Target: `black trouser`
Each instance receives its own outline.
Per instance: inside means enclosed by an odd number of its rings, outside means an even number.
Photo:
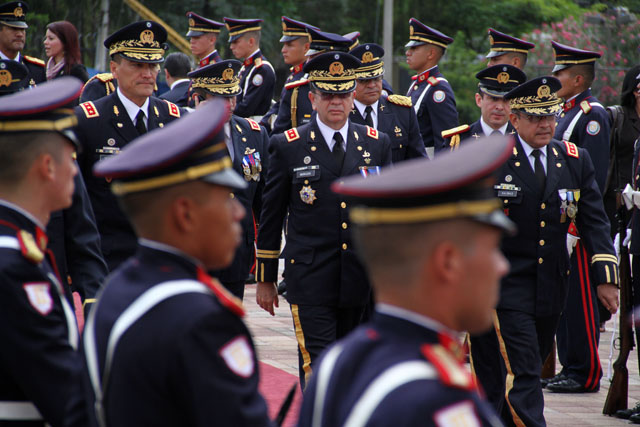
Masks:
[[[222,282],[223,286],[242,301],[243,300],[244,292],[245,282],[243,279],[242,281],[236,282]]]

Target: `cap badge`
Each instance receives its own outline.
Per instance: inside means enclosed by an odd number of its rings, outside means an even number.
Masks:
[[[334,59],[338,60],[340,57],[340,55],[339,54],[335,54],[334,57]]]
[[[303,186],[299,193],[301,198],[302,202],[312,205],[313,203],[317,198],[315,195],[316,190],[313,190],[310,186],[306,185],[308,186]]]
[[[550,87],[546,85],[543,85],[539,87],[537,91],[537,95],[539,98],[548,97],[550,96],[551,92]]]
[[[152,31],[150,30],[144,30],[140,35],[140,40],[145,43],[152,43],[154,40],[154,35]],[[150,26],[150,25],[148,22],[148,26]]]
[[[0,87],[5,86],[9,87],[12,81],[12,74],[7,70],[2,69],[4,70],[0,70]]]
[[[222,78],[225,80],[229,80],[233,79],[234,75],[234,71],[233,68],[228,68],[224,70],[222,74]]]
[[[285,22],[282,22],[282,28],[283,32],[286,31],[287,31],[287,27]]]
[[[14,10],[14,16],[19,17],[23,16],[24,15],[23,10],[21,7],[16,7]]]
[[[373,53],[369,51],[368,51],[364,53],[362,57],[362,63],[368,63],[373,61],[374,59]]]
[[[414,28],[411,24],[410,26],[410,36],[413,36],[414,34]]]
[[[193,18],[190,18],[189,21],[189,25],[190,27],[194,27],[195,26],[195,22]]]
[[[332,63],[329,67],[329,74],[334,75],[342,76],[344,73],[344,67],[342,63],[336,61]],[[337,55],[336,55],[336,56],[340,57]]]
[[[152,25],[151,22],[147,22],[146,25],[147,28],[151,28]]]
[[[506,72],[502,72],[498,74],[497,79],[498,83],[503,84],[504,84],[508,83],[510,75]]]
[[[489,35],[489,39],[490,45],[494,45],[495,42],[493,36],[491,35]]]

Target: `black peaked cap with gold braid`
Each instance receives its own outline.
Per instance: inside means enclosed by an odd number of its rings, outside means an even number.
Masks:
[[[503,98],[509,101],[512,112],[520,111],[532,116],[543,116],[554,115],[561,111],[563,102],[557,95],[557,91],[561,88],[561,84],[559,80],[551,76],[543,76],[528,81],[518,86],[507,93]]]
[[[225,60],[214,64],[211,64],[188,73],[188,77],[192,79],[192,88],[205,90],[213,95],[227,97],[231,97],[239,95],[242,91],[240,85],[239,71],[242,65],[241,61],[233,60]]]
[[[189,30],[186,35],[186,37],[200,36],[206,34],[219,34],[222,28],[225,28],[225,24],[220,22],[215,21],[201,16],[191,11],[186,13],[188,20]]]
[[[28,82],[29,70],[22,63],[12,60],[0,59],[0,95],[4,95],[20,91],[21,90],[28,86]]]
[[[521,70],[514,66],[506,64],[499,64],[487,68],[478,72],[475,76],[479,81],[478,86],[480,91],[491,96],[499,98],[503,97],[508,92],[526,81],[526,74]]]
[[[485,137],[480,143],[465,144],[458,150],[445,153],[433,160],[416,159],[403,162],[391,169],[384,169],[380,175],[364,178],[355,175],[332,183],[332,190],[349,198],[351,209],[350,213],[351,221],[358,226],[395,225],[433,222],[461,218],[466,218],[484,223],[511,233],[515,233],[515,224],[508,219],[503,210],[501,201],[496,198],[493,186],[496,180],[490,175],[510,157],[514,144],[513,139],[502,136]]]
[[[319,90],[326,93],[332,93],[336,94],[352,92],[355,88],[356,70],[360,65],[360,61],[348,53],[340,52],[328,52],[316,56],[304,65],[303,71],[308,74],[308,80]]]
[[[26,21],[26,14],[29,10],[29,7],[27,3],[23,1],[15,1],[0,5],[0,23],[10,27],[27,29],[28,27]]]
[[[282,36],[279,41],[283,43],[295,40],[299,38],[309,38],[309,35],[306,29],[311,28],[317,30],[319,29],[312,25],[283,16],[282,17]]]
[[[139,192],[163,188],[177,184],[198,180],[227,187],[241,189],[246,188],[246,182],[234,169],[226,147],[224,128],[230,114],[228,103],[221,99],[214,99],[202,105],[194,112],[161,128],[154,129],[129,143],[117,156],[111,156],[95,164],[93,171],[95,176],[113,178],[112,191],[119,196]]]
[[[527,55],[529,51],[535,47],[535,44],[506,34],[489,27],[488,31],[490,46],[490,52],[485,56],[488,58],[497,57],[511,52],[520,53]]]
[[[427,44],[433,44],[446,49],[448,45],[452,43],[454,39],[437,30],[426,25],[414,18],[410,18],[409,22],[410,36],[410,40],[404,47],[412,47]]]
[[[77,124],[77,119],[70,104],[80,95],[83,85],[81,81],[73,77],[65,76],[39,85],[33,89],[8,95],[1,98],[0,107],[0,134],[23,132],[56,132],[66,137],[79,149],[78,142],[73,129]]]
[[[310,38],[310,47],[305,56],[311,56],[331,51],[348,52],[352,43],[350,39],[344,37],[338,34],[325,32],[310,27],[306,29]]]
[[[229,33],[229,43],[234,41],[241,37],[244,33],[252,31],[260,31],[261,27],[262,19],[239,19],[224,17],[223,19],[226,25],[227,29]]]
[[[385,51],[381,46],[373,43],[365,43],[367,44],[362,44],[351,50],[349,53],[355,57],[361,62],[361,66],[356,71],[356,78],[360,80],[367,80],[380,77],[384,75],[384,64],[383,59]]]
[[[552,40],[551,43],[554,50],[555,65],[552,71],[554,73],[563,69],[576,65],[595,65],[596,60],[601,57],[601,54],[597,52],[580,49],[565,45]]]
[[[167,48],[167,32],[165,28],[157,22],[151,21],[139,21],[128,25],[118,30],[112,34],[104,41],[104,45],[109,51],[110,56],[120,54],[127,59],[134,62],[151,63],[159,63],[164,61],[164,55]]]

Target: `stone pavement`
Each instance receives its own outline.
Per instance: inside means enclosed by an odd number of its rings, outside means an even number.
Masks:
[[[255,301],[255,285],[246,285],[244,302],[247,312],[246,321],[253,335],[260,361],[268,364],[294,375],[298,375],[297,346],[288,303],[280,297],[280,306],[273,317],[258,307]],[[558,394],[545,391],[545,417],[549,426],[608,426],[631,425],[626,421],[602,415],[602,410],[610,382],[603,378],[599,392],[587,394]],[[629,405],[633,407],[640,396],[640,379],[638,373],[637,351],[633,349],[627,365],[629,372]],[[607,325],[607,331],[601,334],[600,345],[600,355],[604,377],[607,376],[609,360],[610,344],[614,324],[611,320]],[[612,361],[617,355],[617,351],[614,350]],[[557,362],[558,370],[561,365]]]

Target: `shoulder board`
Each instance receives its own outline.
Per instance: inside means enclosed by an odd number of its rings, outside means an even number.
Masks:
[[[92,118],[99,117],[99,113],[94,104],[92,101],[88,101],[81,104],[80,105],[80,106],[84,112],[87,118]]]
[[[300,136],[297,130],[297,128],[291,128],[284,133],[286,138],[289,143],[294,141],[300,138]]]
[[[572,157],[579,158],[579,152],[577,147],[574,143],[567,141],[563,141],[568,155]]]
[[[263,62],[262,58],[256,58],[254,61],[254,66],[257,68],[261,67],[263,63]]]
[[[255,121],[251,119],[247,118],[245,119],[249,124],[251,129],[259,132],[261,129],[260,125]]]
[[[421,349],[424,356],[434,367],[438,373],[440,382],[448,386],[466,389],[474,389],[474,383],[470,373],[457,361],[453,355],[440,344],[424,344]]]
[[[114,78],[112,73],[100,73],[96,75],[91,79],[93,79],[94,78],[99,80],[104,83],[106,83],[112,81]]]
[[[180,118],[180,111],[179,107],[175,104],[167,100],[163,100],[167,103],[169,111],[169,114],[174,117]]]
[[[580,107],[582,111],[586,114],[588,114],[591,110],[592,109],[590,104],[587,100],[583,100],[580,104]]]
[[[28,55],[24,55],[23,57],[25,61],[29,62],[29,63],[44,67],[46,65],[44,61],[38,58],[29,56]]]
[[[20,249],[23,256],[31,262],[37,264],[43,261],[44,257],[44,253],[36,243],[33,235],[25,230],[20,230],[17,235],[18,240],[20,245]]]
[[[410,97],[393,94],[387,97],[387,100],[392,103],[398,105],[406,107],[412,107],[412,101]]]
[[[435,77],[432,76],[428,77],[427,81],[430,85],[435,86],[439,84],[441,82]]]
[[[298,80],[285,84],[285,89],[292,89],[309,83],[309,80],[304,78],[299,80]]]
[[[455,135],[457,135],[466,132],[470,130],[470,126],[466,124],[462,125],[454,128],[442,131],[441,134],[442,138],[449,138]]]
[[[378,131],[368,126],[366,126],[367,130],[367,136],[368,136],[374,139],[378,139]]]

